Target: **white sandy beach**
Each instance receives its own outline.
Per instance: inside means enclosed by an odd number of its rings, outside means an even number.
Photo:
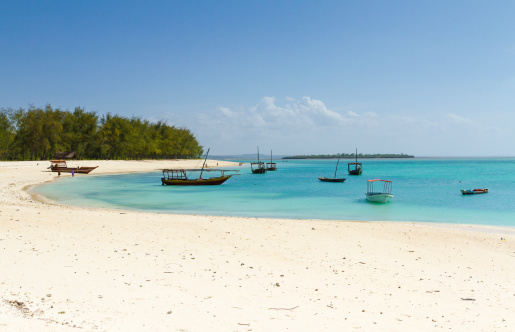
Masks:
[[[444,330],[467,331],[515,331],[515,232],[510,228],[472,226],[450,227],[429,224],[265,219],[158,214],[65,206],[37,201],[25,189],[31,186],[56,179],[57,174],[47,171],[48,161],[33,162],[0,162],[0,331],[351,331],[425,331]],[[199,161],[93,161],[69,162],[70,166],[101,166],[87,176],[96,176],[108,173],[152,171],[163,168],[188,168],[197,165]],[[209,166],[216,166],[217,161],[208,161]],[[221,167],[230,163],[218,162]]]

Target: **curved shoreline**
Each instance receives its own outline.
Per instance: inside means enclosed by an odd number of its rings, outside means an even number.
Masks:
[[[343,330],[356,328],[389,331],[431,330],[437,328],[484,330],[512,330],[515,295],[513,254],[515,236],[506,229],[466,225],[452,225],[393,222],[349,222],[318,220],[303,220],[177,215],[67,206],[37,201],[23,188],[57,178],[55,174],[43,171],[45,162],[0,162],[0,245],[3,274],[0,307],[0,329],[15,330],[64,331],[75,330],[74,325],[85,331],[194,330],[246,331],[299,330]],[[83,166],[102,166],[86,177],[105,172],[146,171],[169,167],[170,161],[86,161]],[[186,168],[189,161],[173,161]]]

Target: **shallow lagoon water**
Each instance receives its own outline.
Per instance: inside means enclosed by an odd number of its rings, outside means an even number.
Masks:
[[[220,186],[182,187],[161,185],[161,172],[109,175],[65,177],[51,183],[39,186],[33,191],[61,204],[166,213],[253,217],[377,221],[404,221],[515,226],[515,158],[455,159],[368,159],[362,160],[364,172],[360,177],[347,175],[347,164],[351,160],[340,160],[338,176],[348,178],[344,183],[322,183],[316,178],[322,176],[333,177],[336,160],[299,160],[277,161],[278,171],[252,175],[248,164],[241,168],[240,175],[233,177]],[[376,204],[366,201],[365,196],[368,179],[385,179],[393,181],[393,201],[387,204]],[[490,193],[479,195],[462,195],[459,189],[490,188]]]

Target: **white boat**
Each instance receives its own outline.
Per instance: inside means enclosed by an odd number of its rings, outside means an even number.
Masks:
[[[367,188],[366,199],[371,202],[386,203],[390,201],[393,197],[393,194],[391,193],[392,185],[392,181],[376,179],[367,181]],[[383,191],[374,191],[374,183],[379,182],[379,181],[383,183]]]

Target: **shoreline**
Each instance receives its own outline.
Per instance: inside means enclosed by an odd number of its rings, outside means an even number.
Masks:
[[[123,331],[218,330],[222,331],[323,330],[328,331],[354,329],[393,331],[428,330],[439,328],[486,330],[510,330],[514,328],[515,287],[511,281],[514,271],[515,236],[504,227],[400,222],[377,222],[258,218],[166,214],[68,206],[36,200],[24,189],[57,178],[37,162],[0,162],[0,245],[3,275],[0,308],[0,330],[83,331]],[[84,166],[101,166],[87,176],[128,171],[154,171],[157,165],[169,165],[170,161],[79,161]],[[177,161],[178,167],[189,167],[191,161]]]

